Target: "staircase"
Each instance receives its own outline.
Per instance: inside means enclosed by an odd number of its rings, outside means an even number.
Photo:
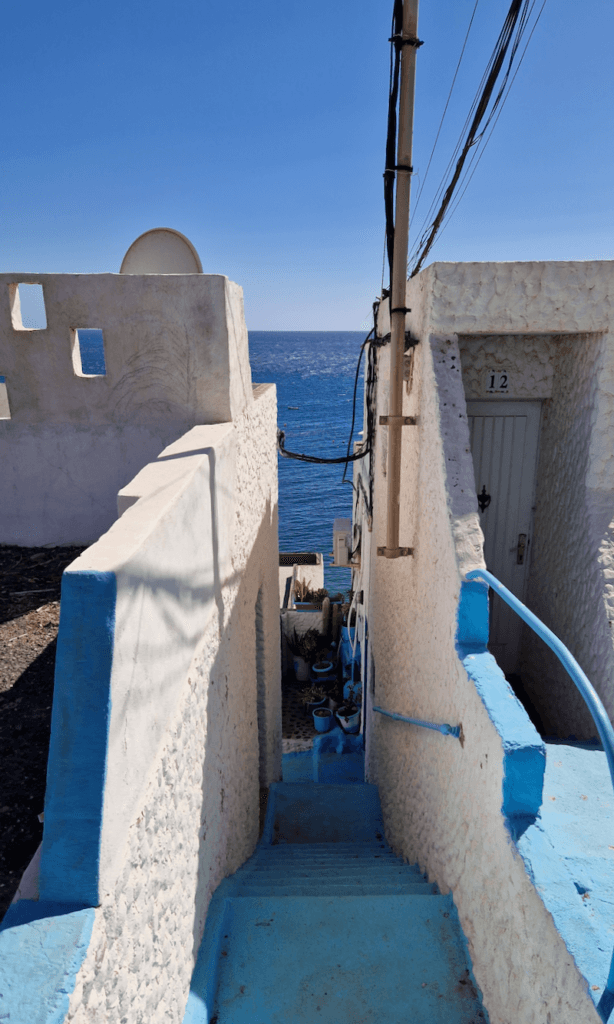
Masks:
[[[385,843],[377,787],[363,783],[333,784],[298,781],[272,785],[263,837],[251,859],[218,887],[211,902],[204,937],[192,983],[184,1024],[431,1024],[481,1024],[487,1020],[471,972],[469,960],[451,895],[445,896],[414,867],[404,864]],[[297,778],[296,761],[286,774]],[[337,766],[335,778],[344,775]]]

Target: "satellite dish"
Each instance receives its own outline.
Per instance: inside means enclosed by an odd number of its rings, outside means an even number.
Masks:
[[[128,249],[121,264],[120,274],[146,275],[151,274],[203,274],[202,265],[196,249],[188,239],[178,231],[168,228],[157,228],[148,231],[137,238]]]

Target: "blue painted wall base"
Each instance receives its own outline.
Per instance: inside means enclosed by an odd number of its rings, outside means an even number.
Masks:
[[[488,638],[488,585],[480,581],[462,582],[459,604],[456,645],[458,654],[484,705],[501,739],[504,754],[503,771],[502,811],[511,835],[514,839],[518,838],[535,819],[541,807],[545,761],[545,746],[522,705],[516,697],[493,656],[486,649]]]
[[[93,909],[61,904],[22,900],[10,907],[0,926],[0,1021],[5,1020],[13,1024],[62,1024],[69,1006],[69,997],[74,988],[76,977],[87,951],[91,937],[95,913]]]
[[[547,743],[547,751],[543,805],[539,816],[518,841],[517,845],[528,872],[566,945],[587,982],[591,998],[597,1003],[602,996],[610,964],[614,931],[614,849],[613,799],[609,772],[605,752],[591,745],[563,743]]]

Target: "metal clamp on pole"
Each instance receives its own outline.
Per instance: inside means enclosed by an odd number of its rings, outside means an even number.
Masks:
[[[396,416],[388,415],[380,415],[379,420],[380,425],[389,425],[391,421],[401,421],[401,425],[417,425],[417,418],[413,416],[394,415]]]
[[[414,552],[414,549],[409,547],[399,547],[392,549],[390,549],[385,546],[377,546],[377,555],[389,558],[394,558],[408,556],[412,556]]]

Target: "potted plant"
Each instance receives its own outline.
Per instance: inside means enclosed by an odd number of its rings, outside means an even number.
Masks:
[[[320,658],[312,665],[311,672],[311,682],[315,684],[325,684],[336,683],[337,679],[334,667],[333,662],[320,654]]]
[[[333,714],[330,708],[322,707],[318,707],[312,712],[313,716],[314,724],[316,731],[321,732],[327,732],[330,728],[332,724],[332,716]]]
[[[307,584],[301,580],[297,580],[295,587],[295,604],[297,608],[317,610],[322,608],[323,601],[328,595],[328,591],[324,588],[320,588],[312,591]]]
[[[344,688],[344,702],[337,710],[336,715],[344,732],[351,734],[358,733],[360,726],[360,705],[362,690],[362,684],[356,683]]]
[[[305,688],[298,693],[298,701],[303,704],[306,714],[310,715],[318,708],[322,708],[327,700],[327,695],[325,691],[321,686],[313,685]]]
[[[361,707],[362,703],[362,681],[359,679],[352,679],[344,682],[343,689],[343,693],[344,703],[347,699],[356,705],[356,706]]]
[[[309,681],[309,664],[317,655],[321,639],[319,632],[314,628],[309,629],[303,633],[298,633],[295,628],[289,641],[289,645],[293,655],[293,665],[295,674],[297,681],[304,682]]]

